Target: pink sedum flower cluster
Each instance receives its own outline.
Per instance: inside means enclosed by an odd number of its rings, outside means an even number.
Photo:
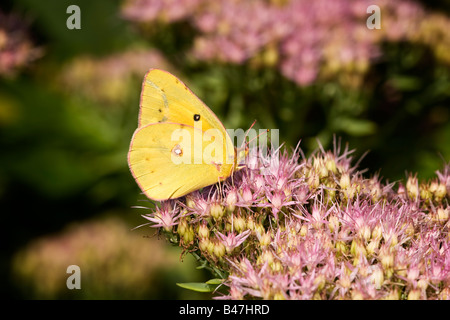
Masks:
[[[18,15],[13,13],[5,13],[0,10],[0,77],[11,77],[17,74],[19,70],[29,66],[30,63],[42,56],[43,52],[42,48],[38,48],[33,44],[28,30],[29,24],[27,21]]]
[[[367,177],[352,164],[351,151],[335,143],[333,152],[320,149],[306,159],[299,148],[290,153],[278,150],[266,158],[250,151],[247,165],[222,184],[208,187],[182,198],[163,202],[151,213],[144,216],[153,227],[159,227],[171,242],[181,247],[185,253],[192,253],[217,276],[223,279],[222,291],[215,296],[221,299],[450,299],[450,205],[450,163],[431,181],[419,181],[416,176],[410,175],[405,184],[383,183],[377,176]]]
[[[374,59],[382,55],[381,44],[385,41],[407,41],[429,46],[437,58],[450,64],[450,38],[446,30],[450,29],[450,20],[443,14],[428,12],[420,3],[409,0],[390,1],[386,0],[369,1],[365,0],[220,0],[213,1],[200,0],[126,0],[122,11],[124,18],[140,23],[158,23],[169,24],[182,21],[190,23],[196,31],[191,54],[199,60],[231,63],[236,64],[249,63],[255,66],[266,66],[276,68],[286,77],[301,85],[308,85],[319,79],[336,78],[344,84],[358,86]],[[381,29],[369,29],[366,23],[371,13],[366,13],[370,5],[377,5],[381,11]]]

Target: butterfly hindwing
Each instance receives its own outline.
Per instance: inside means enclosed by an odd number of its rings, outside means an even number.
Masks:
[[[226,151],[223,142],[214,139],[201,145],[195,144],[193,138],[196,133],[203,133],[193,127],[177,123],[152,123],[137,129],[133,136],[128,156],[128,161],[132,174],[143,192],[150,198],[154,200],[164,200],[179,197],[198,189],[218,182],[229,176],[233,169],[233,164],[226,163]],[[212,162],[209,157],[205,157],[204,151],[214,146],[219,151],[214,154],[219,154],[223,149],[224,155]]]

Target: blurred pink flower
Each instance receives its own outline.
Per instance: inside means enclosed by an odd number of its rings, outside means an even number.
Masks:
[[[0,11],[0,76],[13,76],[18,70],[27,66],[33,61],[42,56],[43,52],[42,48],[36,47],[32,42],[28,30],[29,23],[24,19],[13,13],[6,14]]]
[[[141,80],[143,74],[147,72],[149,67],[171,70],[172,68],[159,51],[154,49],[132,49],[127,51],[114,53],[103,57],[79,56],[65,65],[62,69],[58,79],[62,89],[71,92],[78,92],[87,98],[98,102],[103,106],[119,105],[121,102],[128,101],[130,91],[135,92],[131,84],[135,84],[132,80],[135,78]]]
[[[198,59],[209,61],[213,60],[237,64],[241,64],[253,59],[259,59],[260,63],[278,68],[284,76],[301,85],[309,85],[321,77],[337,76],[341,73],[350,73],[355,76],[361,76],[365,74],[370,63],[381,55],[380,44],[384,41],[409,41],[422,43],[431,46],[439,59],[450,61],[450,38],[446,31],[450,26],[448,17],[427,11],[417,2],[410,0],[402,0],[396,1],[380,0],[375,3],[382,10],[382,28],[378,30],[371,30],[366,27],[366,21],[369,16],[366,8],[374,3],[366,0],[319,0],[312,2],[308,0],[273,1],[255,0],[219,0],[215,1],[197,0],[164,1],[158,0],[127,0],[124,5],[123,14],[126,19],[139,22],[162,21],[169,23],[176,21],[187,21],[198,30],[191,53]],[[262,54],[269,48],[277,53],[267,58]]]

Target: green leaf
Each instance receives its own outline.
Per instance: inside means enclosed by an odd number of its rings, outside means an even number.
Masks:
[[[422,84],[421,79],[417,77],[405,76],[394,76],[390,79],[389,83],[395,88],[399,90],[406,91],[411,91],[418,90]]]
[[[223,279],[215,278],[216,279],[211,279],[207,281],[206,280],[206,284],[213,285],[218,285],[222,284],[224,280]]]
[[[217,286],[215,285],[210,284],[206,283],[176,283],[178,286],[186,289],[198,292],[210,292],[214,291]]]
[[[375,134],[377,130],[377,127],[375,123],[369,120],[364,119],[346,118],[342,117],[340,118],[336,118],[334,126],[341,130],[353,136],[364,136],[368,135]]]

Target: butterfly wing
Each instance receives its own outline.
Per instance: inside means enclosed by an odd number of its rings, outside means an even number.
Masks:
[[[150,69],[145,76],[142,86],[140,106],[139,123],[139,127],[144,126],[151,123],[164,122],[183,123],[187,125],[194,126],[194,115],[199,115],[203,125],[202,131],[205,131],[210,128],[219,128],[225,132],[225,129],[221,122],[211,110],[179,79],[173,75],[165,71],[157,69]]]
[[[200,144],[196,143],[195,137],[199,134],[204,137],[205,133],[193,127],[178,123],[152,123],[137,129],[133,136],[128,155],[128,161],[131,172],[142,191],[151,199],[158,201],[177,198],[203,187],[219,182],[231,175],[234,164],[226,163],[226,149],[224,143],[220,137],[216,137]],[[215,148],[214,159],[208,155],[207,149]]]

